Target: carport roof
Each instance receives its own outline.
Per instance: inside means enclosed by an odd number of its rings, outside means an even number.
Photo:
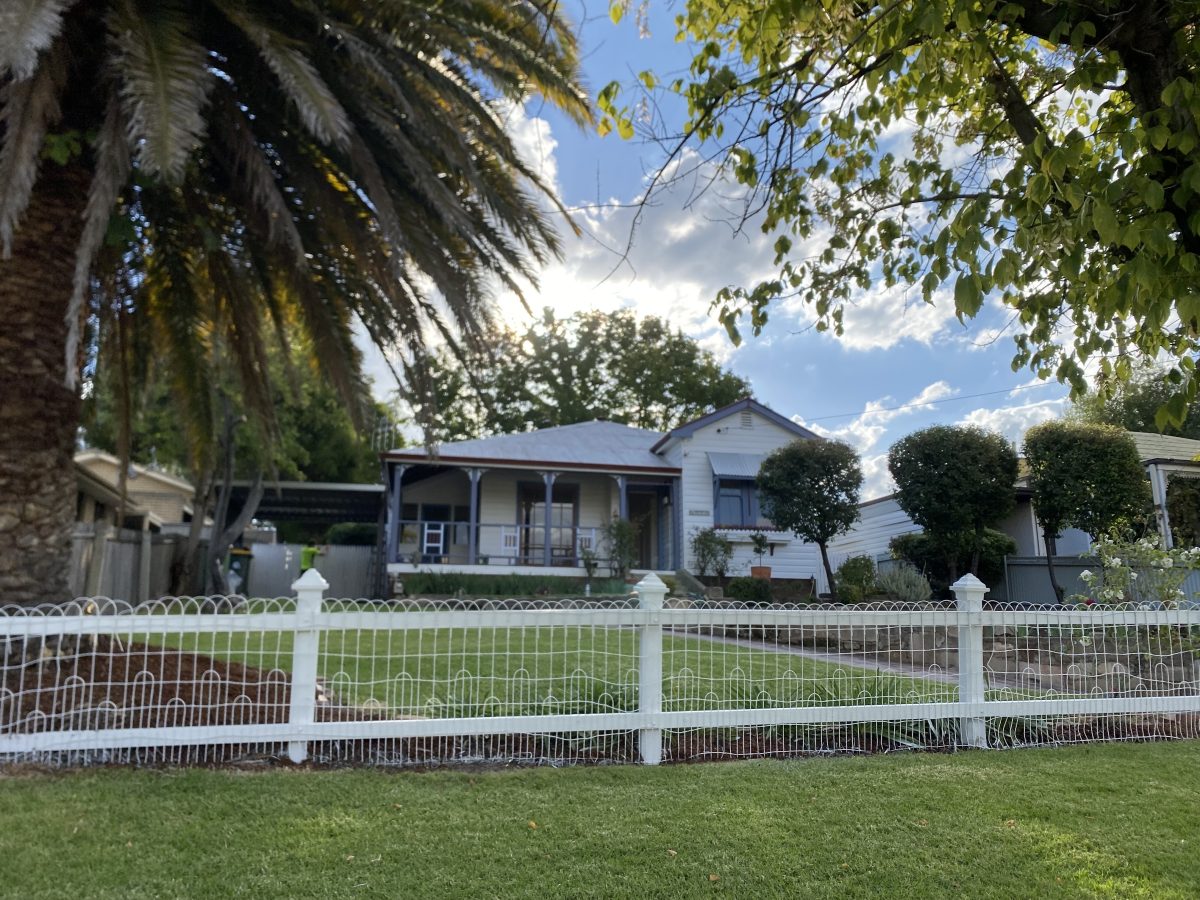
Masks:
[[[305,482],[277,482],[267,484],[255,517],[275,522],[298,521],[317,524],[334,524],[346,522],[377,523],[385,490],[382,484],[360,484]],[[231,486],[230,516],[236,515],[247,496],[251,485],[250,481],[234,481]]]

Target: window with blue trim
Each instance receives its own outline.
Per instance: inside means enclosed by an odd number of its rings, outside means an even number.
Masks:
[[[758,495],[755,482],[749,479],[719,479],[715,486],[714,523],[717,527],[761,527],[770,525],[761,517]]]

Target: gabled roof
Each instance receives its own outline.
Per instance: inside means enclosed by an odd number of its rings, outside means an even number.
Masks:
[[[616,422],[592,421],[570,425],[441,444],[432,455],[422,448],[408,448],[392,450],[384,455],[386,460],[419,463],[470,463],[511,467],[552,467],[622,472],[639,471],[674,473],[680,471],[650,450],[663,436],[660,432],[638,429]]]
[[[700,417],[677,427],[662,437],[650,450],[656,453],[670,440],[688,437],[703,427],[743,411],[751,411],[763,417],[800,438],[819,439],[818,435],[799,425],[790,419],[774,411],[750,397],[746,397],[706,415]]]

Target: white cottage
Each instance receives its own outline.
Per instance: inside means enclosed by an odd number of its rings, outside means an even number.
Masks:
[[[601,421],[443,444],[434,456],[421,449],[397,449],[384,455],[388,496],[388,570],[395,575],[414,571],[541,572],[552,566],[565,575],[583,575],[582,559],[590,551],[604,562],[603,528],[615,517],[639,523],[637,569],[667,571],[692,567],[688,538],[702,528],[717,527],[736,545],[732,575],[751,565],[750,539],[755,531],[766,531],[772,542],[768,561],[776,578],[818,578],[821,568],[818,549],[776,529],[760,515],[754,481],[761,461],[768,453],[797,439],[818,439],[816,435],[748,397],[664,434]]]

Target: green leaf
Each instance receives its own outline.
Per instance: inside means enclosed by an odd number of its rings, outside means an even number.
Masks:
[[[1097,198],[1094,202],[1092,215],[1094,228],[1103,243],[1108,244],[1115,243],[1119,237],[1119,227],[1113,210],[1102,201]]]
[[[956,312],[960,321],[976,315],[982,307],[983,299],[983,293],[980,287],[978,276],[969,273],[965,273],[960,275],[956,282],[954,294]]]

